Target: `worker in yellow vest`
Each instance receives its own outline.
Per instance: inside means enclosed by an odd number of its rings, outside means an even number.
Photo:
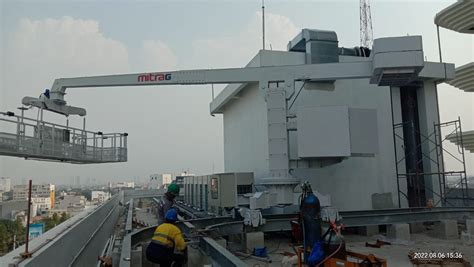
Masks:
[[[148,260],[154,263],[160,264],[160,267],[169,267],[167,266],[180,267],[187,261],[187,248],[181,231],[175,224],[177,220],[177,213],[176,209],[172,208],[165,213],[165,222],[158,226],[155,231],[151,242],[146,251],[146,256]]]

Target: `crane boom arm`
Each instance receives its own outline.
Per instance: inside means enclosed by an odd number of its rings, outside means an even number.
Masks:
[[[31,97],[24,97],[22,101],[23,105],[31,105],[68,116],[76,114],[82,116],[86,115],[86,109],[66,105],[64,98],[67,88],[100,87],[135,86],[170,85],[226,84],[259,82],[263,85],[270,82],[284,82],[291,86],[293,85],[294,81],[308,80],[313,81],[322,81],[342,79],[365,78],[371,77],[372,73],[372,61],[365,61],[363,62],[312,64],[277,66],[251,67],[243,68],[185,70],[181,71],[156,72],[99,76],[66,78],[60,78],[55,80],[51,89],[50,98],[44,98],[40,99]]]
[[[77,114],[82,116],[86,114],[85,109],[67,106],[64,97],[67,88],[130,86],[168,85],[224,84],[259,82],[262,89],[267,88],[269,82],[284,82],[286,86],[294,86],[294,81],[332,81],[342,79],[349,79],[370,78],[370,83],[385,86],[398,86],[406,84],[416,79],[424,66],[423,55],[421,44],[421,37],[417,36],[382,38],[375,41],[371,57],[364,60],[358,60],[354,62],[342,62],[319,64],[311,64],[276,66],[269,66],[221,69],[206,69],[128,74],[70,78],[61,78],[54,81],[49,98],[39,98],[25,97],[22,102],[26,105],[31,105],[62,114],[67,115]]]
[[[164,85],[184,85],[207,84],[221,84],[242,83],[266,81],[307,80],[330,80],[356,78],[367,78],[372,75],[371,62],[354,62],[348,63],[309,64],[301,65],[238,68],[220,69],[208,69],[142,73],[115,75],[83,77],[56,79],[51,90],[54,99],[59,99],[61,94],[64,94],[67,88],[92,87],[129,86]]]

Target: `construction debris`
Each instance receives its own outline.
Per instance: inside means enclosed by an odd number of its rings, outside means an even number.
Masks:
[[[366,242],[365,245],[367,247],[379,248],[383,246],[384,245],[391,245],[391,243],[389,242],[384,241],[377,239],[376,243],[373,244]]]

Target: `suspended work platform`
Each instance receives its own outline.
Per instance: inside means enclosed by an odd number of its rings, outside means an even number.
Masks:
[[[127,162],[127,133],[113,133],[105,134],[101,132],[92,132],[81,129],[45,122],[41,119],[33,119],[24,117],[23,109],[21,116],[16,115],[12,112],[0,112],[0,155],[22,157],[26,159],[44,160],[80,164],[102,163]]]

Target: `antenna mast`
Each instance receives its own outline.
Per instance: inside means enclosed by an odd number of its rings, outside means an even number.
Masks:
[[[370,0],[360,0],[360,44],[361,46],[371,48],[373,43],[372,18],[371,20]]]
[[[262,0],[262,45],[264,51],[265,49],[265,11],[264,0]]]

